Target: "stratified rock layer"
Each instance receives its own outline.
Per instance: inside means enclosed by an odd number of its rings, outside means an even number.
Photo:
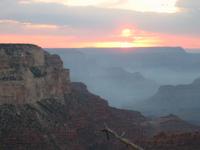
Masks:
[[[18,104],[33,103],[40,100],[50,98],[63,98],[65,93],[70,93],[69,82],[69,71],[63,68],[62,60],[56,55],[51,55],[42,50],[40,47],[33,45],[23,44],[0,44],[0,104]]]

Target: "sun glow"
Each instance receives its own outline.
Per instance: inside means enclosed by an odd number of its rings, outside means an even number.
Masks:
[[[95,47],[99,47],[103,48],[108,47],[114,48],[115,47],[127,48],[134,47],[147,47],[154,46],[158,46],[159,44],[158,45],[159,40],[155,39],[145,39],[141,40],[137,40],[130,42],[97,42],[95,45]]]
[[[127,24],[125,27],[121,27],[120,29],[115,32],[113,32],[113,35],[111,39],[103,40],[101,42],[97,42],[95,43],[95,47],[119,47],[123,48],[138,47],[145,47],[154,46],[158,46],[161,41],[160,40],[157,36],[151,33],[147,32],[141,30],[136,27],[127,26]]]
[[[128,37],[132,36],[132,31],[128,28],[124,29],[123,29],[121,33],[121,36],[124,37]]]

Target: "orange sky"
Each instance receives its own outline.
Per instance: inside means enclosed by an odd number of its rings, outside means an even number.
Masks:
[[[195,38],[186,36],[180,36],[167,34],[153,33],[146,32],[142,31],[137,31],[138,33],[134,32],[130,29],[124,28],[121,32],[117,34],[116,32],[112,33],[109,33],[110,36],[105,35],[105,37],[87,38],[81,37],[83,38],[58,35],[31,35],[9,34],[4,34],[0,36],[0,43],[33,43],[41,46],[47,48],[55,47],[60,48],[72,47],[76,48],[87,47],[139,47],[160,46],[182,46],[186,48],[199,48],[200,46],[199,38]]]
[[[52,47],[62,48],[69,47],[73,47],[77,48],[82,47],[138,47],[161,46],[181,46],[185,48],[200,48],[200,36],[199,27],[200,21],[198,21],[199,12],[195,10],[200,7],[195,5],[194,0],[113,0],[35,0],[15,0],[11,1],[4,1],[0,3],[1,14],[0,15],[0,43],[33,43],[47,48]],[[9,9],[4,8],[9,5]]]

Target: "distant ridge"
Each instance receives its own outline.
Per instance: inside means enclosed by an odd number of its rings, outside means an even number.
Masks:
[[[116,47],[110,48],[101,48],[93,47],[95,48],[90,47],[88,48],[46,48],[44,49],[51,50],[51,49],[58,50],[76,50],[81,51],[85,52],[83,51],[96,52],[124,52],[122,51],[127,52],[154,52],[158,53],[159,52],[176,52],[185,53],[186,51],[181,47],[139,47],[123,48]]]
[[[188,84],[182,84],[174,86],[175,85],[167,85],[161,86],[156,94],[143,102],[139,103],[138,109],[150,115],[157,115],[157,116],[161,115],[165,115],[171,113],[175,114],[181,117],[186,120],[199,124],[200,124],[200,100],[199,102],[200,96],[200,78],[196,78],[192,83]]]

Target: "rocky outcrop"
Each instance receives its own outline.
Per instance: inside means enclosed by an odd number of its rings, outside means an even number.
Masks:
[[[42,50],[40,47],[33,45],[23,44],[0,44],[0,104],[16,104],[33,103],[40,100],[54,97],[55,98],[63,98],[65,93],[70,93],[69,82],[69,70],[63,68],[62,60],[56,55],[51,55]]]
[[[178,133],[178,132],[180,133],[184,131],[185,132],[190,132],[194,131],[197,127],[196,125],[196,127],[193,125],[181,119],[177,116],[172,114],[165,116],[152,119],[151,122],[149,119],[148,123],[149,122],[151,126],[154,130],[153,134],[157,133],[157,134],[161,132],[164,132],[169,134],[169,133],[173,134],[174,133]]]
[[[107,102],[99,97],[88,92],[85,85],[81,83],[71,83],[71,93],[66,95],[65,96],[64,102],[57,99],[48,99],[39,101],[33,104],[27,104],[15,106],[6,104],[0,106],[0,144],[3,149],[8,150],[16,149],[25,150],[27,149],[32,150],[36,149],[41,150],[45,149],[52,150],[56,149],[61,150],[67,149],[74,150],[87,150],[91,149],[102,150],[100,149],[109,150],[124,150],[124,145],[119,143],[113,139],[111,141],[107,141],[105,135],[101,131],[104,127],[104,123],[106,123],[119,133],[126,132],[126,136],[135,141],[145,138],[145,128],[138,125],[147,119],[138,112],[121,110],[109,107]]]

